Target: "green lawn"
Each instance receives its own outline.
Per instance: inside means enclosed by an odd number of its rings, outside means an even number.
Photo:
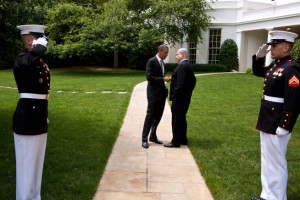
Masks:
[[[49,131],[44,170],[42,190],[42,199],[51,200],[63,199],[68,200],[90,200],[93,196],[122,123],[134,85],[145,80],[145,72],[127,71],[72,71],[52,70],[52,79],[49,106]],[[260,163],[259,134],[255,127],[259,107],[259,103],[262,87],[262,79],[247,74],[227,74],[219,75],[199,76],[197,82],[188,114],[188,133],[190,148],[215,200],[248,199],[253,195],[259,195],[261,189],[260,182]],[[0,173],[0,199],[14,199],[15,194],[15,164],[13,138],[11,127],[12,116],[18,99],[17,89],[2,88],[1,86],[15,87],[12,71],[0,71]],[[300,179],[300,124],[298,121],[289,144],[288,154],[289,174],[288,200],[300,200],[300,191],[299,187]],[[112,91],[108,94],[103,94],[102,91]],[[128,92],[122,95],[117,92]]]
[[[52,77],[51,81],[51,91],[49,103],[49,129],[48,142],[45,159],[42,189],[42,198],[49,200],[85,200],[92,199],[120,128],[127,108],[134,85],[145,80],[145,72],[123,71],[69,71],[53,70],[51,73]],[[17,90],[13,89],[0,88],[0,131],[1,136],[0,145],[1,149],[0,158],[0,199],[6,200],[14,199],[15,194],[15,164],[13,138],[11,127],[12,116],[18,99],[18,95]],[[0,71],[0,86],[8,86],[15,87],[13,76],[11,71]],[[103,91],[112,91],[107,94],[100,93]],[[120,94],[117,92],[128,92],[124,94]]]
[[[190,148],[203,175],[213,195],[216,200],[247,200],[252,196],[259,196],[261,191],[260,176],[260,156],[259,133],[255,128],[260,104],[260,100],[262,92],[263,79],[252,75],[244,74],[228,74],[224,75],[219,75],[201,76],[197,78],[197,85],[194,91],[192,101],[188,115],[188,135],[190,143]],[[289,166],[289,175],[288,200],[300,200],[300,190],[299,186],[300,182],[300,126],[299,119],[289,144],[287,157]]]

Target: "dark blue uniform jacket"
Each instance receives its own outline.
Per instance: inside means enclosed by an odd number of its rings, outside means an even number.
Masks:
[[[265,59],[260,57],[257,61],[255,54],[252,58],[253,62],[252,68],[255,75],[260,77],[264,77],[264,82],[263,93],[259,115],[257,124],[256,128],[267,133],[275,134],[277,127],[280,127],[292,132],[295,123],[299,114],[300,110],[300,67],[296,63],[292,61],[290,56],[285,57],[279,60],[274,60],[268,67],[264,67]],[[284,102],[282,103],[274,102],[265,100],[264,95],[270,96],[272,97],[283,98]]]
[[[50,87],[50,75],[48,67],[46,63],[42,59],[43,54],[46,50],[46,47],[39,45],[30,50],[31,51],[25,50],[20,54],[18,56],[15,60],[13,72],[18,89],[19,93],[26,93],[41,94],[45,95],[49,93]],[[27,135],[34,135],[46,133],[48,130],[48,125],[47,121],[48,115],[48,99],[42,99],[20,98],[17,105],[13,118],[13,131],[18,134]]]

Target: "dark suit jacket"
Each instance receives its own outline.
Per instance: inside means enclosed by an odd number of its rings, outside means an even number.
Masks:
[[[156,56],[155,56],[151,58],[150,58],[147,63],[146,66],[146,77],[148,82],[147,89],[147,95],[148,101],[159,101],[164,99],[167,97],[168,91],[165,85],[165,83],[163,79],[164,77],[160,63]]]
[[[178,64],[178,65],[175,69],[172,75],[172,79],[170,87],[170,100],[173,101],[173,100],[189,102],[192,95],[193,90],[196,84],[196,80],[191,64],[186,60],[185,60]]]

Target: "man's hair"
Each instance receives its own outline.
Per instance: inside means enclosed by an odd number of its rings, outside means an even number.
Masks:
[[[185,48],[181,48],[177,50],[177,52],[182,54],[184,58],[188,58],[188,50]]]
[[[165,49],[169,49],[168,45],[164,44],[162,44],[158,46],[158,51],[161,51]]]

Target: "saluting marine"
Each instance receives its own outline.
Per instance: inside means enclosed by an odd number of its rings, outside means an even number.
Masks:
[[[261,46],[257,52],[252,58],[253,62],[252,66],[254,75],[264,78],[264,84],[260,110],[256,128],[260,131],[261,155],[261,175],[262,191],[260,197],[252,197],[251,200],[287,200],[286,192],[288,176],[286,156],[287,146],[295,123],[300,111],[300,66],[291,60],[290,53],[295,39],[298,35],[294,33],[285,31],[271,31],[271,41]],[[271,57],[275,60],[268,66],[264,68],[265,55],[271,50]],[[268,50],[270,44],[270,50]]]
[[[16,160],[16,200],[22,200],[28,199],[37,200],[41,199],[40,194],[44,159],[47,141],[48,123],[48,96],[50,88],[50,73],[47,65],[42,58],[46,51],[47,39],[44,33],[46,26],[32,24],[34,25],[25,25],[17,26],[17,28],[21,30],[21,38],[24,45],[24,51],[18,55],[15,60],[13,72],[20,96],[13,118],[13,126]]]

